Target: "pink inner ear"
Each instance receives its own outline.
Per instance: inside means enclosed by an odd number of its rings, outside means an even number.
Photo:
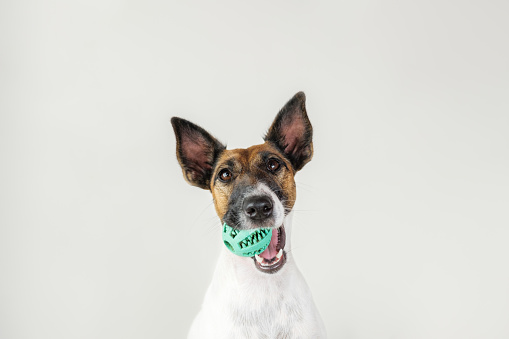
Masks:
[[[304,119],[300,116],[293,116],[293,119],[289,118],[288,121],[284,121],[281,127],[281,131],[285,139],[285,142],[287,145],[284,151],[287,154],[293,154],[298,150],[298,146],[304,137],[305,131],[305,124]]]
[[[207,169],[211,169],[209,155],[209,150],[207,147],[207,142],[200,136],[195,136],[195,138],[193,139],[189,137],[182,140],[181,145],[182,152],[184,157],[189,161],[201,168]]]

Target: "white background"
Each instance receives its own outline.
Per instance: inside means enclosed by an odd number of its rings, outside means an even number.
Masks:
[[[175,158],[175,141],[169,120],[174,114],[198,123],[233,148],[258,144],[279,109],[298,90],[306,91],[308,112],[315,131],[315,158],[297,176],[299,198],[294,219],[293,253],[311,288],[331,338],[402,339],[425,338],[509,338],[509,92],[508,1],[202,1],[11,1],[0,2],[0,339],[137,338],[184,338],[208,285],[220,247],[219,224],[208,192],[186,185]]]

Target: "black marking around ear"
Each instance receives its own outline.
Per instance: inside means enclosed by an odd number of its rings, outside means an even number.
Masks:
[[[290,99],[277,115],[264,140],[273,143],[290,161],[297,172],[307,163],[311,160],[313,153],[312,135],[313,133],[312,127],[307,115],[305,105],[306,98],[304,92],[300,92]]]
[[[177,158],[182,169],[185,179],[192,185],[205,189],[210,189],[210,182],[215,162],[222,151],[227,147],[221,143],[206,131],[202,128],[184,119],[173,117],[171,121],[176,137],[176,148]]]

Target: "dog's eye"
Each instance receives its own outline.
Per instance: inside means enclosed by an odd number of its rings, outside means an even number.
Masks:
[[[280,162],[275,159],[272,158],[268,160],[266,166],[267,164],[267,169],[272,172],[276,172],[280,167]]]
[[[219,179],[224,182],[228,182],[232,180],[233,175],[230,170],[226,169],[224,169],[220,171],[218,175]]]

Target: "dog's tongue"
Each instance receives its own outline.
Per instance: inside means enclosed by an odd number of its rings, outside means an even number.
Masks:
[[[275,229],[272,230],[272,235],[271,240],[267,248],[261,253],[258,255],[261,257],[268,260],[272,259],[276,256],[278,252],[276,248],[278,243],[278,231]]]

